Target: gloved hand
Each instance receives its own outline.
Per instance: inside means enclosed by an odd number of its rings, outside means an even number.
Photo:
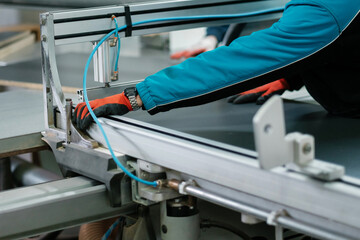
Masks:
[[[237,104],[252,102],[256,102],[256,104],[260,105],[262,104],[274,95],[280,95],[286,90],[290,89],[289,85],[284,78],[272,82],[264,85],[248,91],[243,92],[239,94],[229,97],[227,100],[232,103]]]
[[[200,54],[201,53],[212,50],[216,48],[218,42],[216,37],[211,35],[209,35],[203,39],[198,43],[188,49],[181,51],[173,53],[170,57],[172,59],[177,59],[194,57]]]
[[[114,95],[100,99],[97,99],[89,102],[94,114],[98,117],[110,115],[123,115],[133,110],[131,106],[130,102],[124,93]],[[88,128],[91,123],[93,119],[88,110],[85,101],[77,105],[74,112],[73,117],[73,122],[79,129],[84,130]]]

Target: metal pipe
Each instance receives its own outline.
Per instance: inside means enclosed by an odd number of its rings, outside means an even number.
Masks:
[[[256,216],[263,219],[267,219],[267,218],[269,214],[266,212],[237,202],[214,194],[209,192],[207,192],[197,187],[196,187],[189,185],[184,188],[184,191],[190,195],[194,196],[198,198],[203,199],[216,204],[219,205],[229,208],[236,211],[243,212]]]
[[[63,179],[62,177],[56,174],[39,167],[36,166],[24,160],[14,157],[11,160],[11,171],[12,171],[15,183],[19,186],[29,186],[42,183]]]
[[[210,192],[205,191],[198,187],[191,185],[186,185],[183,189],[184,192],[190,195],[207,201],[236,211],[248,214],[253,215],[261,219],[268,219],[272,213],[242,204],[227,198],[218,195]],[[330,233],[320,229],[315,228],[299,221],[293,219],[288,216],[278,215],[275,220],[275,223],[287,228],[304,233],[308,234],[321,239],[328,239],[345,240],[350,238],[333,233]],[[180,183],[178,180],[171,180],[168,182],[168,186],[178,191]]]

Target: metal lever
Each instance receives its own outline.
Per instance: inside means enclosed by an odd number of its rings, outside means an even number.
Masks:
[[[283,165],[287,168],[296,171],[301,172],[313,177],[328,181],[334,180],[340,178],[344,175],[345,171],[343,166],[338,165],[316,160],[314,160],[315,150],[314,137],[310,135],[296,132],[285,135],[285,123],[282,99],[278,96],[274,96],[265,103],[256,114],[253,119],[254,133],[256,149],[258,153],[258,159],[261,168],[268,170]]]

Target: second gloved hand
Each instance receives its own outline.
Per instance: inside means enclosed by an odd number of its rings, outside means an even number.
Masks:
[[[170,57],[172,59],[177,59],[194,57],[200,54],[201,53],[212,50],[216,48],[218,42],[216,37],[211,35],[209,36],[207,36],[204,38],[198,43],[188,49],[181,51],[173,53]]]
[[[130,102],[124,93],[114,95],[100,99],[97,99],[89,102],[92,109],[95,115],[99,117],[110,115],[123,115],[133,110],[132,109]],[[77,105],[74,112],[73,117],[73,122],[79,129],[83,130],[87,129],[90,125],[93,119],[89,112],[85,102],[82,102]]]
[[[228,98],[228,102],[230,102],[236,104],[246,103],[251,102],[255,102],[259,105],[262,104],[274,95],[280,95],[286,90],[290,89],[289,85],[286,81],[285,79],[280,79],[275,81],[256,88],[248,91],[243,92],[239,94],[232,96]]]

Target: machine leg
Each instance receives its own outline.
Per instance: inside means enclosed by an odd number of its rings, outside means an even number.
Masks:
[[[200,233],[200,219],[198,211],[193,197],[189,196],[183,198],[179,198],[162,202],[160,207],[160,211],[161,217],[160,222],[161,240],[181,240],[185,239],[190,240],[195,240],[199,239]]]
[[[138,210],[138,212],[139,216],[137,220],[134,224],[127,227],[125,226],[123,230],[122,239],[125,240],[156,240],[156,236],[151,222],[149,214],[149,210],[147,207],[141,206],[140,206]]]

